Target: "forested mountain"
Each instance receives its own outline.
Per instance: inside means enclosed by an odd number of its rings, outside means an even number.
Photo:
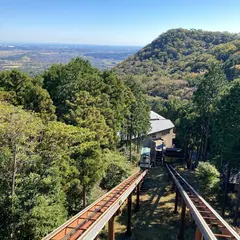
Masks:
[[[204,75],[212,65],[220,65],[229,81],[240,77],[240,36],[237,34],[233,34],[226,32],[214,32],[199,30],[189,30],[179,28],[170,30],[162,34],[156,39],[136,53],[115,67],[116,72],[125,79],[131,79],[139,83],[148,96],[148,100],[153,110],[169,118],[174,121],[177,119],[176,113],[181,106],[188,100],[192,98],[193,93],[196,89]]]
[[[162,75],[172,75],[179,78],[188,76],[188,73],[199,73],[203,71],[207,68],[207,63],[214,61],[222,61],[226,62],[227,67],[232,67],[240,63],[239,58],[235,57],[239,54],[240,46],[240,36],[237,34],[231,34],[227,32],[212,32],[200,30],[172,29],[160,35],[159,37],[143,48],[134,55],[118,65],[117,68],[120,72],[135,74],[146,74],[147,76],[151,76],[155,74]]]
[[[225,32],[212,32],[200,30],[189,30],[181,29],[172,29],[161,35],[134,55],[116,66],[115,70],[123,76],[130,75],[140,82],[143,87],[150,96],[160,97],[160,100],[168,99],[171,95],[179,97],[182,99],[189,99],[192,94],[193,88],[197,85],[199,76],[203,75],[211,64],[223,63],[223,67],[228,79],[231,80],[240,76],[240,36],[237,34],[233,34]]]

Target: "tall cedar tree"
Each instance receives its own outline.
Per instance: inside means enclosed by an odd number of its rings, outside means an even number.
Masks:
[[[240,96],[240,78],[230,83],[223,91],[216,105],[216,112],[214,120],[214,124],[212,138],[213,151],[215,159],[218,160],[219,165],[223,168],[225,165],[227,168],[225,178],[225,192],[223,202],[222,215],[224,215],[227,201],[228,185],[230,173],[235,174],[239,172],[240,166],[240,161],[239,163],[240,155],[240,144],[240,126],[238,121],[236,120],[240,118],[240,110],[239,106]],[[235,209],[234,223],[237,224],[238,213],[239,203],[239,195],[238,197],[238,204]]]
[[[41,117],[47,120],[56,120],[55,112],[55,108],[49,94],[46,90],[42,88],[42,81],[41,77],[37,77],[33,78],[30,77],[26,74],[15,69],[10,71],[4,71],[0,72],[0,100],[5,100],[15,105],[22,105],[25,109],[34,111],[38,113]]]
[[[218,96],[220,92],[227,83],[226,77],[220,65],[212,65],[209,70],[204,76],[201,81],[193,97],[193,102],[196,107],[195,111],[199,114],[200,118],[200,122],[201,134],[200,141],[203,147],[201,155],[203,160],[206,161],[207,159],[207,154],[209,143],[209,138],[211,129],[211,125],[213,118],[214,107]]]

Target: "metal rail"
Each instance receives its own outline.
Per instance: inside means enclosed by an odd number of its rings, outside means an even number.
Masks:
[[[166,166],[173,180],[173,181],[182,197],[185,203],[189,209],[191,214],[205,240],[206,239],[212,240],[221,239],[232,239],[230,240],[236,239],[240,240],[240,236],[236,233],[222,217],[206,202],[187,182],[170,164],[166,164]]]
[[[147,171],[139,171],[131,176],[120,184],[114,188],[92,204],[79,213],[48,235],[42,240],[58,240],[93,239],[97,236],[100,231],[115,214],[116,212],[127,198],[134,190],[147,173]]]

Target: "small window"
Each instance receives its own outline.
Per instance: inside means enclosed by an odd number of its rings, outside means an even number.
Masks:
[[[163,131],[162,132],[162,136],[165,135],[169,134],[170,132],[170,130],[165,130]]]
[[[156,139],[156,135],[152,135],[152,139]]]

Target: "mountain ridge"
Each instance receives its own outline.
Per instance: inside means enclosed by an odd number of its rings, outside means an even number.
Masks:
[[[180,67],[179,61],[183,60],[187,60],[192,57],[194,61],[199,59],[200,54],[209,54],[213,56],[205,55],[204,57],[200,62],[207,60],[211,57],[216,57],[216,47],[222,44],[226,44],[232,42],[237,41],[238,49],[239,51],[240,39],[240,35],[227,32],[215,32],[200,30],[192,29],[190,30],[179,28],[175,29],[172,29],[162,34],[137,52],[137,53],[131,56],[119,64],[114,68],[119,71],[125,73],[131,73],[131,68],[126,69],[125,65],[129,67],[129,63],[136,68],[138,68],[142,66],[145,67],[145,63],[149,64],[148,61],[152,61],[152,66],[151,71],[155,72],[159,69],[159,65],[162,70],[167,70],[171,75],[180,70],[171,66],[171,62],[177,63],[178,67]],[[197,67],[191,72],[197,72],[198,68]],[[146,71],[143,73],[147,73]]]
[[[198,78],[207,71],[211,64],[221,64],[228,80],[232,80],[236,78],[240,77],[240,35],[227,32],[214,32],[201,30],[177,28],[169,30],[161,35],[136,53],[117,65],[114,69],[121,77],[131,77],[141,84],[143,88],[150,97],[160,98],[162,100],[168,100],[171,95],[185,99],[189,99],[198,83]]]

